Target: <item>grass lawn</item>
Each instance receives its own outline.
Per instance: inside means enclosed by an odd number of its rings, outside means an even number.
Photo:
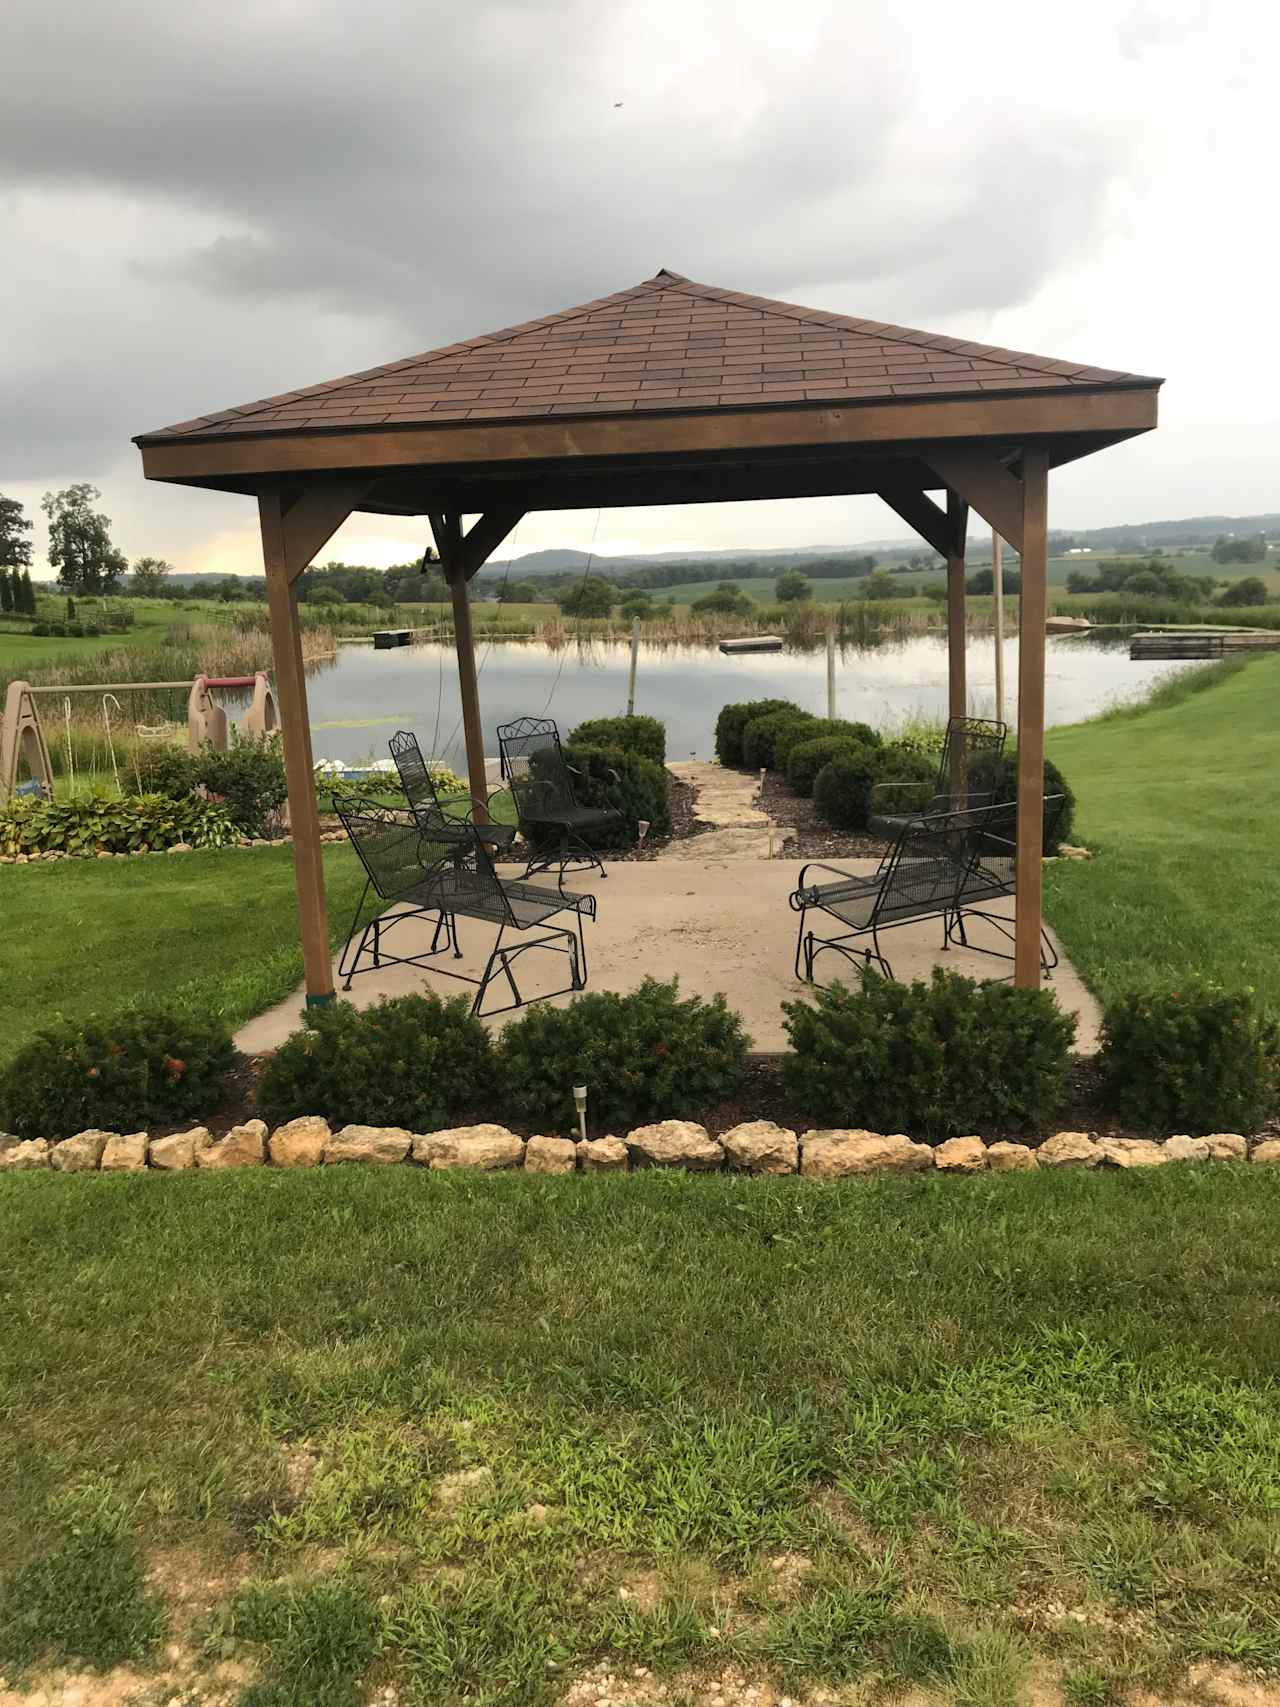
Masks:
[[[1100,1707],[1138,1678],[1169,1702],[1174,1677],[1200,1656],[1280,1667],[1280,1412],[1277,1407],[1280,1170],[1223,1165],[1128,1175],[1057,1174],[810,1183],[661,1174],[621,1178],[439,1175],[402,1167],[159,1177],[8,1176],[0,1180],[6,1326],[0,1341],[0,1670],[12,1678],[48,1655],[79,1664],[157,1663],[176,1640],[188,1671],[242,1662],[258,1681],[245,1703],[356,1704],[380,1680],[414,1703],[549,1704],[598,1657],[684,1677],[669,1702],[709,1702],[720,1693],[696,1682],[731,1662],[797,1696],[818,1684],[930,1689],[911,1700],[1005,1707],[1037,1673],[1058,1678],[1072,1707]]]
[[[1094,851],[1090,862],[1059,863],[1047,871],[1047,912],[1076,965],[1102,1000],[1139,980],[1170,988],[1197,972],[1232,987],[1250,984],[1280,1013],[1280,958],[1276,952],[1276,920],[1280,913],[1280,656],[1271,655],[1240,663],[1232,661],[1173,679],[1149,705],[1047,733],[1047,749],[1078,795],[1075,838]]]
[[[56,1014],[85,1018],[107,1014],[144,995],[225,1020],[233,1028],[288,995],[302,979],[291,847],[213,850],[119,860],[65,860],[52,864],[0,867],[0,918],[3,922],[7,1000],[0,1004],[0,1063]],[[345,842],[323,846],[331,939],[335,951],[344,939],[365,880],[353,850]],[[514,822],[514,802],[504,790],[495,794],[490,807],[497,822]],[[403,806],[403,796],[387,794],[381,803]],[[456,808],[464,813],[469,802],[460,796]]]
[[[145,995],[223,1017],[233,1027],[285,997],[302,977],[291,850],[287,847],[215,850],[110,861],[84,860],[0,868],[0,905],[4,931],[6,999],[0,1006],[0,1060],[5,1060],[55,1013],[78,1017],[110,1013],[125,1002]],[[329,844],[323,848],[332,935],[335,947],[347,928],[364,880],[347,845]]]

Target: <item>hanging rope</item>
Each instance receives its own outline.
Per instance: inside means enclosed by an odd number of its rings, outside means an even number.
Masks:
[[[124,792],[121,786],[117,761],[115,753],[110,720],[109,701],[114,704],[118,713],[122,714],[122,705],[114,693],[103,694],[102,705],[107,747],[117,791],[122,797]]]
[[[74,794],[74,774],[75,770],[71,729],[71,701],[69,697],[64,697],[64,721],[68,787],[69,794]]]

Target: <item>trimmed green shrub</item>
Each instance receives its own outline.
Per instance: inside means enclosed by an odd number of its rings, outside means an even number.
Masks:
[[[219,847],[234,844],[240,832],[227,806],[192,794],[177,800],[158,795],[140,795],[122,799],[100,796],[85,796],[49,801],[22,797],[0,806],[0,852],[7,854],[50,852],[90,855],[100,852],[126,853],[162,850],[183,842],[193,847]]]
[[[733,1093],[741,1081],[749,1041],[739,1017],[719,994],[709,1003],[697,997],[680,999],[677,979],[667,983],[648,979],[630,994],[596,993],[576,997],[566,1008],[533,1007],[503,1029],[498,1044],[507,1099],[520,1117],[546,1132],[574,1130],[573,1084],[587,1084],[592,1127],[605,1131],[659,1118],[702,1117],[709,1108]]]
[[[812,794],[814,778],[828,760],[849,748],[877,748],[882,741],[869,724],[851,724],[827,717],[819,717],[801,740],[787,742],[787,785],[797,794]],[[801,750],[807,755],[796,764],[795,757]]]
[[[468,998],[414,994],[382,1001],[363,1011],[344,1001],[305,1011],[303,1028],[293,1033],[269,1060],[258,1087],[257,1102],[264,1119],[277,1123],[305,1114],[320,1114],[336,1126],[349,1123],[398,1126],[419,1133],[443,1128],[454,1115],[478,1109],[493,1091],[495,1075],[491,1037],[479,1020],[471,1016]]]
[[[638,754],[659,765],[666,764],[665,725],[656,718],[640,715],[588,720],[578,725],[567,738],[572,743]]]
[[[729,704],[722,707],[717,719],[715,735],[716,757],[723,766],[741,766],[743,762],[742,740],[746,725],[755,718],[776,711],[801,712],[801,707],[784,700],[761,700]]]
[[[811,794],[817,774],[832,760],[843,757],[859,755],[866,759],[875,749],[853,737],[838,735],[825,735],[814,739],[807,739],[792,747],[789,753],[786,767],[788,784],[796,794],[807,797]]]
[[[638,754],[574,744],[565,747],[566,760],[582,774],[574,779],[575,794],[582,805],[614,807],[623,813],[623,827],[605,839],[605,844],[633,844],[639,836],[639,821],[648,820],[650,836],[667,836],[672,829],[667,794],[667,774],[664,767]],[[591,841],[596,842],[600,834],[592,831]]]
[[[135,793],[161,795],[171,799],[180,799],[191,793],[199,780],[197,772],[198,759],[184,747],[164,741],[157,741],[138,747],[130,766],[132,774],[125,783]]]
[[[288,795],[281,745],[278,739],[238,739],[225,753],[209,748],[196,755],[197,780],[215,797],[222,799],[244,833],[251,836],[275,834],[280,826],[281,810]]]
[[[208,1114],[222,1102],[225,1076],[235,1060],[231,1039],[225,1025],[156,1007],[139,1006],[106,1020],[54,1021],[20,1049],[0,1075],[0,1126],[23,1137],[66,1138],[88,1128],[129,1132]]]
[[[199,786],[224,803],[242,832],[253,837],[277,833],[287,790],[282,751],[278,739],[237,739],[226,753],[207,746],[195,755],[169,743],[156,743],[139,756],[133,783],[142,792],[161,794],[180,801]],[[395,791],[394,778],[382,785]]]
[[[30,631],[33,636],[42,637],[48,637],[50,633],[50,626],[47,622],[39,621],[33,623]]]
[[[989,751],[974,754],[968,764],[968,782],[971,790],[982,792],[991,791],[997,801],[1012,801],[1018,799],[1018,772],[1016,752],[1005,752],[998,755]],[[1075,808],[1075,797],[1058,767],[1047,758],[1044,764],[1044,790],[1046,797],[1059,793],[1065,796],[1065,804],[1053,838],[1046,842],[1045,853],[1056,854],[1061,843],[1071,843]]]
[[[1104,1012],[1100,1061],[1107,1100],[1124,1121],[1151,1130],[1197,1134],[1218,1131],[1252,1132],[1280,1104],[1280,1026],[1259,1008],[1251,990],[1229,992],[1212,983],[1193,983],[1176,991],[1131,991],[1108,1004]]]
[[[789,1093],[823,1125],[905,1133],[926,1142],[1013,1124],[1042,1124],[1054,1118],[1065,1097],[1076,1018],[1061,1011],[1052,992],[1024,990],[1003,982],[983,983],[938,969],[929,980],[905,984],[865,973],[857,990],[839,983],[816,989],[812,1000],[783,1004],[793,1053],[783,1059],[784,1084]]]
[[[835,828],[851,831],[866,831],[875,786],[882,783],[911,783],[919,786],[895,788],[885,801],[887,809],[896,814],[919,809],[931,800],[938,766],[930,757],[891,745],[856,751],[834,758],[818,772],[813,785],[813,798],[819,814]]]
[[[807,712],[789,710],[769,713],[751,720],[744,730],[742,742],[743,764],[751,770],[782,768],[786,760],[779,756],[779,747],[786,749],[804,739],[816,720]]]

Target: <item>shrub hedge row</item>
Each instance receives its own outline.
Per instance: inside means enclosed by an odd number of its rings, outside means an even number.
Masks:
[[[259,1109],[273,1123],[303,1114],[424,1131],[469,1119],[511,1119],[545,1132],[573,1133],[572,1085],[586,1082],[593,1130],[620,1130],[655,1117],[703,1119],[741,1087],[749,1039],[725,998],[681,997],[677,983],[649,980],[631,994],[588,993],[561,1009],[532,1006],[495,1037],[470,1015],[466,999],[411,994],[359,1011],[346,1002],[315,1010],[268,1062],[258,1088]],[[799,1114],[819,1125],[905,1132],[925,1141],[1016,1126],[1044,1134],[1067,1096],[1074,1023],[1049,991],[1025,991],[938,970],[926,981],[905,985],[868,975],[857,984],[820,987],[784,1008],[793,1052],[783,1065],[784,1084]],[[224,1026],[153,1008],[140,1008],[106,1021],[50,1024],[0,1072],[0,1128],[25,1137],[62,1138],[90,1126],[124,1132],[211,1117],[222,1100],[234,1053]],[[1280,1108],[1280,1026],[1245,993],[1200,986],[1176,991],[1131,993],[1106,1009],[1100,1065],[1108,1106],[1135,1130],[1253,1132]]]

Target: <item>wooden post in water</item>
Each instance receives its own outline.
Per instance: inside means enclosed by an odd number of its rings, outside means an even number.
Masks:
[[[1005,718],[1004,707],[1004,660],[1003,655],[1004,633],[1002,542],[998,531],[992,531],[994,618],[995,710],[996,720],[1003,722]]]
[[[630,662],[627,707],[627,716],[631,718],[635,713],[636,683],[640,629],[640,619],[636,616],[633,620],[630,650]]]
[[[827,718],[833,722],[836,718],[835,657],[835,632],[833,628],[828,628],[826,636],[827,690]]]

